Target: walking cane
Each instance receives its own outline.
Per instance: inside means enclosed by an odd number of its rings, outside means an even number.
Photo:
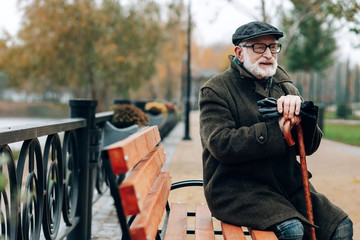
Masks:
[[[308,219],[311,224],[314,224],[313,213],[309,184],[309,181],[306,161],[306,157],[304,141],[303,136],[303,132],[302,128],[300,124],[297,124],[296,126],[298,143],[299,147],[300,161],[302,176],[304,190],[305,196],[305,200],[306,208]],[[286,120],[283,127],[284,135],[286,141],[289,146],[294,146],[295,142],[292,137],[291,132],[291,122],[290,120]],[[315,232],[315,228],[311,226],[310,228],[310,232],[311,240],[316,240]]]

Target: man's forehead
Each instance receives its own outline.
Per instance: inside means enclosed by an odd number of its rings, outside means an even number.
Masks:
[[[263,42],[268,41],[276,42],[276,38],[272,35],[264,35],[266,36],[262,36],[247,40],[246,41],[246,42],[251,43],[259,43]]]

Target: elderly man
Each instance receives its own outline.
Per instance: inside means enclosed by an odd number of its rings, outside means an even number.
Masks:
[[[314,119],[299,116],[302,99],[287,73],[277,63],[277,55],[281,50],[281,44],[276,41],[284,35],[274,26],[261,22],[251,22],[238,28],[232,36],[235,56],[229,56],[230,66],[226,71],[208,80],[200,90],[200,132],[203,149],[203,171],[205,195],[210,209],[215,217],[230,224],[246,226],[256,229],[274,231],[279,239],[309,239],[309,229],[311,224],[306,217],[306,211],[300,166],[296,158],[296,148],[288,146],[284,140],[283,129],[284,120],[290,119],[292,128],[295,124],[302,124],[306,153],[310,155],[316,151],[321,141],[322,133]],[[331,202],[310,184],[317,240],[342,239],[353,239],[352,223],[345,212]],[[277,110],[281,117],[274,119],[266,119],[258,110],[257,101],[270,97],[277,99]]]

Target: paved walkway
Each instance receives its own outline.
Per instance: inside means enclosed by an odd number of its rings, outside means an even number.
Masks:
[[[311,181],[318,191],[324,193],[331,200],[347,212],[354,223],[354,239],[360,239],[360,148],[323,139],[320,147],[316,153],[311,156],[307,157],[308,168],[313,174]],[[169,168],[172,175],[173,182],[178,180],[200,178],[202,177],[201,148],[201,144],[199,134],[198,111],[192,111],[190,121],[190,134],[191,140],[182,140],[184,133],[184,126],[182,122],[173,130],[163,143],[168,161],[164,168]],[[107,239],[114,240],[120,239],[120,232],[112,199],[109,195],[109,191],[97,201],[93,208],[92,239]],[[170,197],[170,201],[189,201],[203,199],[199,201],[204,201],[202,194],[202,190],[197,189],[187,194],[176,195],[172,193]]]

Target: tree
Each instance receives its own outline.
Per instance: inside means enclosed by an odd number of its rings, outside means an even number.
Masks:
[[[360,2],[357,0],[338,0],[336,4],[330,4],[326,7],[327,12],[331,13],[335,18],[340,19],[344,19],[345,21],[349,23],[349,30],[353,32],[358,35],[360,34]],[[360,47],[360,42],[354,44],[355,47]]]
[[[97,51],[99,58],[97,75],[100,80],[98,86],[104,84],[107,89],[103,89],[102,97],[104,98],[109,95],[107,91],[113,87],[113,91],[116,93],[118,98],[130,98],[131,93],[147,82],[154,74],[156,70],[156,60],[160,53],[162,40],[161,23],[159,13],[159,6],[151,1],[139,1],[130,6],[126,11],[115,1],[111,0],[106,0],[103,5],[100,22],[102,23],[102,33],[97,46]]]
[[[159,6],[152,1],[135,1],[125,9],[117,0],[104,0],[100,2],[93,0],[64,1],[52,0],[19,1],[24,8],[23,24],[18,34],[18,40],[4,39],[5,43],[0,45],[0,68],[10,76],[12,85],[23,87],[27,84],[31,84],[33,91],[42,92],[50,89],[54,91],[65,88],[71,91],[75,97],[88,97],[99,100],[100,109],[107,97],[117,94],[121,96],[128,96],[130,91],[137,88],[155,72],[155,60],[159,53],[159,45],[161,41]]]
[[[289,70],[294,71],[302,70],[307,71],[320,71],[331,65],[333,61],[332,55],[336,49],[336,44],[334,36],[334,30],[322,19],[316,16],[312,16],[303,21],[300,25],[296,34],[294,35],[292,43],[288,48],[284,56],[284,60]]]
[[[354,92],[355,90],[354,102],[355,102],[359,103],[360,101],[360,71],[359,66],[356,66],[355,69],[355,75]]]
[[[302,0],[300,1],[291,1],[294,3],[294,7],[290,12],[282,14],[281,24],[285,34],[285,38],[281,54],[280,63],[286,65],[288,70],[291,72],[303,72],[300,79],[303,91],[304,97],[313,100],[322,98],[316,94],[322,91],[320,89],[314,91],[315,86],[322,86],[316,82],[322,82],[321,78],[314,76],[322,76],[321,72],[331,65],[332,65],[334,61],[333,54],[336,49],[336,42],[334,36],[334,30],[330,22],[320,14],[317,10],[320,5],[314,7],[310,5],[308,0]]]
[[[289,45],[292,44],[293,39],[297,34],[298,29],[301,24],[307,19],[315,16],[319,18],[324,20],[324,22],[331,23],[335,20],[343,19],[348,22],[351,26],[349,30],[360,34],[359,21],[360,23],[360,4],[355,0],[336,0],[332,1],[316,0],[290,0],[293,5],[293,9],[291,10],[289,14],[283,10],[281,5],[279,6],[281,18],[281,22],[284,24],[283,27],[287,29],[287,36],[285,41],[283,44],[283,52],[286,52]],[[289,22],[289,18],[291,21]]]
[[[160,51],[159,57],[156,59],[155,63],[156,71],[148,80],[142,84],[138,91],[132,91],[132,98],[143,100],[156,99],[178,102],[181,97],[181,73],[182,61],[185,54],[186,46],[186,34],[187,14],[184,14],[185,10],[185,6],[182,0],[173,0],[168,2],[165,8],[163,8],[161,14],[163,17],[163,21],[160,27],[160,30],[162,34],[160,41],[161,43],[159,47]]]
[[[344,101],[344,97],[343,90],[344,88],[342,82],[342,64],[338,64],[336,74],[336,104],[338,104]]]

